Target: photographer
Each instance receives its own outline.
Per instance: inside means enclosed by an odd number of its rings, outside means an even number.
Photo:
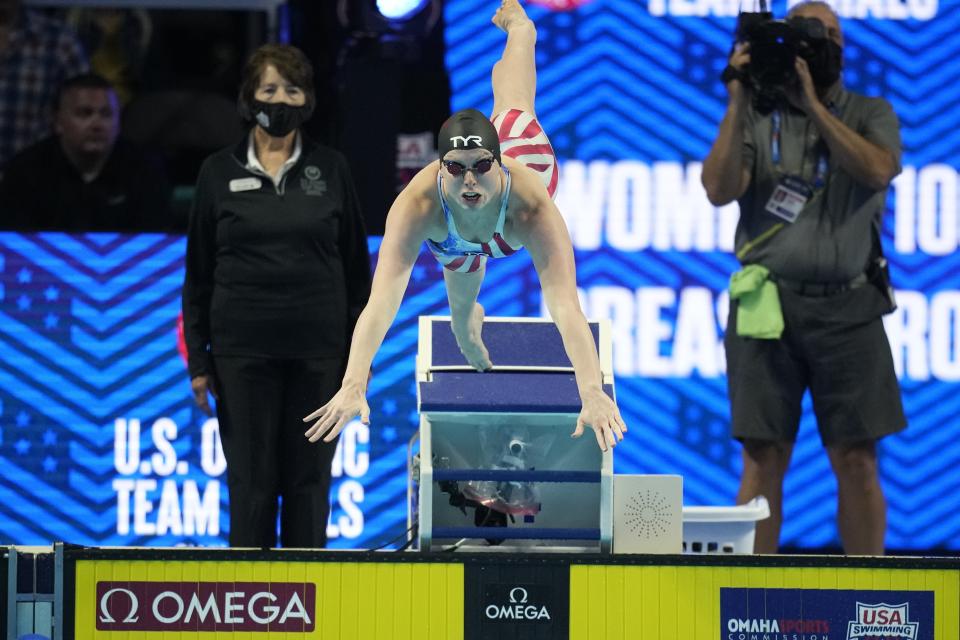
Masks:
[[[702,180],[710,201],[717,207],[738,199],[741,213],[734,246],[743,269],[731,277],[731,308],[725,340],[733,436],[743,443],[743,470],[737,501],[743,503],[760,494],[770,501],[771,517],[757,524],[756,553],[776,553],[782,517],[782,486],[799,425],[802,395],[809,387],[821,437],[838,483],[838,526],[845,553],[882,555],[886,522],[884,497],[878,479],[876,440],[906,427],[899,390],[881,316],[894,308],[879,239],[887,186],[900,170],[899,124],[889,102],[845,91],[841,79],[843,37],[837,16],[825,2],[807,2],[793,7],[785,23],[762,18],[741,31],[723,76],[730,98],[713,145],[703,165]],[[777,70],[777,56],[787,61],[783,69]],[[784,55],[783,42],[797,47]],[[780,71],[782,83],[770,85]]]

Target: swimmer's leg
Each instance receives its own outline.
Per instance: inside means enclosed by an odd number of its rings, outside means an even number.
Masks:
[[[535,26],[517,0],[503,0],[500,7],[492,18],[493,23],[507,33],[507,41],[500,59],[494,66],[492,73],[492,79],[494,102],[492,117],[510,109],[517,109],[535,114],[536,76],[535,47],[537,35]]]
[[[481,333],[484,315],[484,309],[477,301],[479,290],[485,274],[485,266],[481,265],[477,271],[466,273],[444,269],[443,273],[451,312],[451,327],[460,349],[469,364],[480,371],[492,368],[488,352],[481,339]]]

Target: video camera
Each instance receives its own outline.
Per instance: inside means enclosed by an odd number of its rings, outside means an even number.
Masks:
[[[741,12],[738,17],[736,35],[737,42],[748,42],[750,46],[750,62],[746,70],[745,83],[753,89],[754,105],[758,112],[765,114],[770,112],[783,95],[784,87],[797,83],[797,76],[794,64],[795,58],[799,56],[806,60],[815,85],[822,87],[831,86],[839,77],[841,62],[841,49],[828,35],[825,25],[817,18],[795,16],[785,20],[775,20],[769,11]]]

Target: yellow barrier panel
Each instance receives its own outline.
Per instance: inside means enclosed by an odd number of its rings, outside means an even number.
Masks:
[[[570,640],[716,640],[727,636],[722,631],[720,603],[721,588],[909,591],[932,591],[934,595],[934,639],[960,639],[960,570],[821,567],[802,568],[782,567],[675,566],[606,566],[573,564],[570,575]],[[829,635],[830,639],[847,637],[845,632]],[[781,634],[768,634],[779,639]]]
[[[77,560],[74,637],[86,640],[132,640],[147,637],[153,640],[235,640],[308,638],[346,640],[389,638],[393,640],[458,640],[463,638],[463,566],[459,564],[417,563],[247,561],[105,560]],[[222,621],[217,630],[196,630],[202,620],[210,628],[217,617]],[[273,631],[275,625],[302,625],[298,631]],[[148,628],[160,618],[164,620],[158,629]],[[226,622],[230,619],[238,622],[231,631]],[[302,597],[312,589],[313,601]]]
[[[946,559],[850,559],[818,557],[663,558],[644,556],[609,557],[579,564],[573,556],[425,555],[413,561],[394,556],[380,560],[323,552],[290,556],[274,552],[228,561],[223,553],[195,552],[179,560],[177,550],[138,551],[82,550],[73,565],[72,626],[64,637],[85,640],[241,640],[311,638],[342,640],[475,640],[481,638],[545,637],[584,640],[814,640],[874,637],[850,629],[895,623],[917,634],[895,636],[960,640],[960,565]],[[490,610],[514,601],[514,592],[523,592],[510,612],[524,604],[550,612],[550,616],[495,616]],[[767,635],[762,625],[779,627]],[[549,595],[557,589],[562,598]]]

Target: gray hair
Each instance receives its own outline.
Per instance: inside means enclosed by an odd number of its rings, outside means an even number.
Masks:
[[[796,12],[802,8],[814,6],[822,7],[830,11],[839,23],[839,16],[831,4],[823,0],[805,0],[795,5],[788,11],[787,16],[788,18],[794,16]]]

